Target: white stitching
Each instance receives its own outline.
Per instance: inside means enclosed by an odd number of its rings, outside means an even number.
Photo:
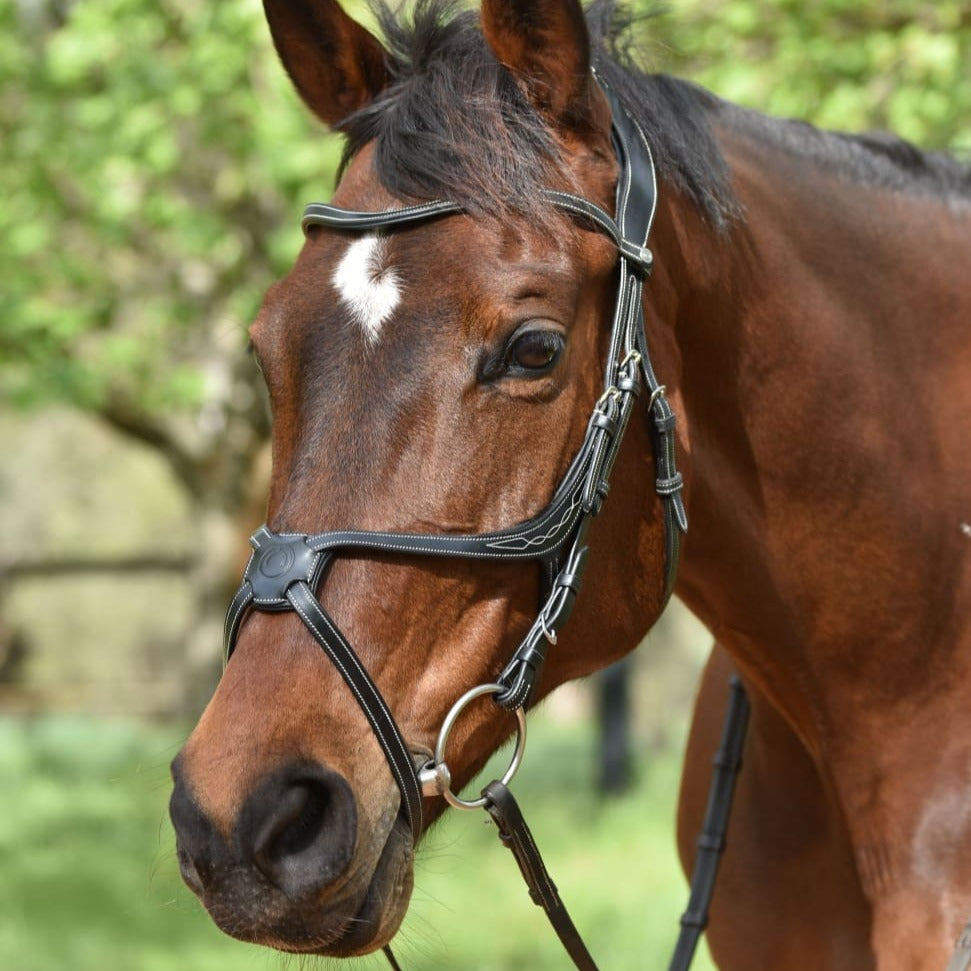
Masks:
[[[399,534],[381,531],[342,530],[308,536],[308,545],[317,553],[345,545],[351,545],[395,551],[404,550],[420,553],[453,555],[464,558],[535,558],[535,550],[529,555],[516,551],[506,554],[495,554],[478,550],[446,550],[413,546],[411,540],[428,540],[429,536],[421,534]],[[529,537],[530,533],[542,527],[557,514],[560,503],[556,503],[553,509],[547,509],[545,515],[530,522],[520,532],[475,534],[442,534],[432,537],[446,546],[472,541],[492,546],[496,544]],[[577,488],[570,500],[567,516],[579,507],[578,497],[589,463],[584,461],[581,465],[577,479]],[[559,529],[566,520],[561,519],[561,523],[554,530]]]
[[[227,614],[227,619],[224,631],[224,640],[228,649],[229,645],[229,640],[242,613],[253,599],[252,596],[244,596],[235,611]],[[243,593],[244,589],[242,586],[234,598],[234,602]],[[233,618],[230,623],[230,616]],[[251,593],[251,587],[249,592]]]
[[[332,645],[313,622],[297,600],[288,596],[288,601],[315,635],[327,654],[340,671],[346,683],[352,690],[386,753],[390,748],[377,720],[362,693]],[[420,800],[417,804],[417,822],[409,794],[415,795],[406,785],[397,763],[388,757],[387,761],[395,776],[404,798],[404,803],[413,831],[421,828],[421,817]],[[323,609],[319,607],[319,617],[328,627],[346,653],[346,658],[352,662],[367,684],[370,679],[351,648],[329,620]],[[375,700],[389,722],[397,746],[411,764],[407,747],[395,726],[394,720],[375,687]],[[300,591],[315,601],[308,587],[297,585]]]
[[[357,698],[360,706],[367,716],[373,730],[378,737],[386,753],[390,747],[374,715],[362,693],[331,645],[297,602],[289,601],[308,627],[316,634],[329,657],[343,675],[345,682],[351,689]],[[407,794],[408,788],[396,762],[390,758],[386,760],[394,774],[404,797],[404,805],[413,829],[415,828],[415,818],[410,800]],[[407,749],[399,733],[394,733],[394,738],[402,752],[407,755]],[[342,641],[333,626],[327,621],[326,614],[319,614],[331,631]],[[376,699],[385,715],[393,724],[390,714],[382,703],[379,695]],[[350,654],[350,658],[361,673],[366,674],[354,655]]]
[[[545,885],[546,896],[551,906],[555,905],[557,901],[557,891],[545,867],[541,865],[539,871],[543,878],[542,884]],[[542,859],[537,846],[528,827],[529,826],[524,824],[522,835],[528,843],[538,859]],[[541,893],[544,892],[544,886],[540,885],[540,880],[535,881]]]
[[[508,548],[504,545],[517,541],[525,543],[518,551],[523,551],[533,546],[542,546],[558,533],[573,516],[579,507],[579,503],[573,503],[565,512],[558,523],[548,532],[541,536],[530,538],[525,533],[517,536],[512,536],[491,542],[488,545],[494,548]]]
[[[534,530],[540,528],[557,514],[559,503],[553,508],[547,508],[539,518],[520,525],[520,532],[511,532],[507,534],[502,531],[480,534],[439,534],[435,538],[447,544],[475,541],[486,543],[524,537]],[[390,540],[393,543],[404,538],[428,539],[426,534],[406,534],[383,531],[364,531],[346,530],[329,533],[317,534],[310,537],[310,547],[317,552],[323,552],[316,549],[316,543],[329,536],[340,535],[351,537],[372,537]],[[576,505],[576,495],[570,500],[571,508]],[[474,550],[459,555],[476,555]],[[581,472],[586,468],[586,462],[581,467]],[[421,552],[433,552],[428,549]]]
[[[402,207],[374,211],[360,210],[351,210],[325,203],[310,203],[305,208],[305,214],[310,216],[333,217],[337,219],[350,218],[372,219],[376,217],[384,217],[391,218],[407,214],[436,211],[444,207],[456,207],[458,205],[447,200],[436,200],[431,202]]]
[[[312,203],[305,207],[301,225],[304,230],[310,225],[316,224],[339,229],[370,229],[410,222],[439,215],[458,214],[464,211],[456,204],[443,199],[431,203],[373,212],[349,210],[322,203]]]

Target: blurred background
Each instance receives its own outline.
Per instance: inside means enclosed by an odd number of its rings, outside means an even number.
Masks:
[[[221,615],[246,553],[246,536],[263,518],[268,427],[260,383],[246,351],[246,328],[268,283],[286,271],[300,246],[300,207],[330,194],[339,146],[305,114],[274,57],[257,0],[0,0],[0,504],[0,967],[28,971],[283,968],[292,961],[222,937],[178,880],[167,813],[168,765],[218,679]],[[707,650],[706,632],[675,603],[628,667],[630,754],[614,794],[604,792],[597,682],[566,688],[540,712],[518,791],[568,904],[605,968],[662,967],[686,893],[673,853],[673,812],[680,752],[698,668]],[[971,2],[967,0],[731,0],[674,0],[638,25],[636,40],[647,66],[694,79],[730,100],[835,129],[891,129],[921,145],[971,156]],[[439,827],[419,859],[416,900],[399,948],[407,968],[562,968],[565,962],[518,882],[516,869],[480,821],[461,818]],[[347,2],[353,14],[370,21],[361,3]],[[376,958],[352,966],[382,967]]]

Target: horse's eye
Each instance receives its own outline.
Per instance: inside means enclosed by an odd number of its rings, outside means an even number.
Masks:
[[[253,341],[249,339],[246,349],[248,354],[254,363],[261,376],[265,378],[265,374],[262,362],[255,348]]]
[[[506,356],[507,370],[513,373],[519,372],[533,374],[545,373],[554,366],[564,346],[564,340],[561,334],[551,330],[541,330],[537,329],[524,332],[515,338],[509,347]]]

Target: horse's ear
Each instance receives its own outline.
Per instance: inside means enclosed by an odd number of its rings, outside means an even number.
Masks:
[[[262,0],[276,49],[299,94],[311,110],[328,125],[335,125],[372,100],[386,86],[388,79],[384,49],[378,40],[345,13],[336,0]]]
[[[482,0],[482,26],[487,42],[499,61],[507,67],[524,86],[532,102],[555,123],[583,129],[594,122],[599,93],[591,77],[590,39],[580,0]]]

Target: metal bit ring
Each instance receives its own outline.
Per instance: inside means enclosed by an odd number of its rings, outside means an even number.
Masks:
[[[473,687],[459,698],[445,717],[436,743],[433,761],[420,770],[419,777],[424,796],[441,795],[453,807],[461,809],[479,809],[487,803],[484,797],[466,801],[451,790],[451,774],[445,761],[445,750],[450,733],[460,714],[469,703],[485,694],[494,695],[505,691],[506,687],[494,682]],[[505,785],[512,779],[522,762],[526,738],[526,718],[523,707],[514,709],[517,720],[517,738],[511,761],[500,781]]]

